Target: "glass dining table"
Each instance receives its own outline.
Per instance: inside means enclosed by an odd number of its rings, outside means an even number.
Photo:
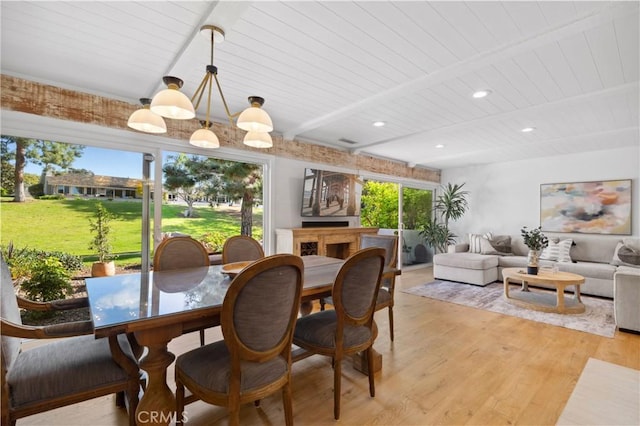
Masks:
[[[147,347],[147,352],[140,362],[140,368],[147,372],[148,383],[136,411],[137,423],[154,424],[169,424],[174,418],[175,398],[166,381],[167,369],[175,359],[175,355],[168,351],[169,342],[182,334],[218,325],[224,297],[233,277],[224,272],[224,264],[214,266],[150,272],[144,272],[86,279],[86,286],[96,339],[124,333],[132,333],[140,345]],[[345,260],[321,256],[303,256],[304,266],[304,284],[302,294],[302,314],[309,314],[312,300],[331,295],[332,283]]]

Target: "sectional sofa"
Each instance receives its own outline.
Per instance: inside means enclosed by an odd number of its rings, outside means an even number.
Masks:
[[[483,286],[498,280],[502,280],[502,269],[510,267],[526,267],[528,250],[520,235],[501,236],[470,234],[467,242],[450,247],[449,252],[435,255],[433,261],[435,278]],[[557,234],[545,233],[551,241],[559,243],[563,240],[572,240],[569,253],[570,258],[563,262],[541,259],[539,264],[542,268],[557,265],[559,270],[578,274],[585,277],[585,282],[581,287],[581,293],[610,298],[614,298],[614,275],[617,271],[623,274],[636,272],[640,265],[625,264],[618,259],[614,262],[614,256],[623,244],[623,238],[619,236],[571,234]],[[484,245],[473,248],[474,240],[479,237],[490,242],[501,241],[502,245]],[[624,238],[629,242],[638,238]],[[469,242],[473,243],[471,248]]]
[[[556,265],[560,271],[572,272],[584,276],[585,280],[580,289],[582,294],[586,294],[614,299],[614,312],[618,328],[640,332],[640,238],[624,238],[619,236],[545,233],[549,238],[553,247],[565,247],[566,253],[555,252],[549,248],[545,254],[548,258],[541,258],[539,266],[543,268]],[[483,235],[477,234],[469,234],[466,242],[449,247],[449,252],[436,254],[433,259],[433,272],[436,279],[454,281],[483,286],[502,279],[502,269],[512,267],[526,268],[528,250],[520,235],[493,235],[488,233]],[[547,259],[557,256],[561,261]]]

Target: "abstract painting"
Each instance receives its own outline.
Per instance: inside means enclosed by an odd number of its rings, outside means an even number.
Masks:
[[[622,180],[564,183],[541,184],[540,191],[540,223],[543,231],[567,233],[583,233],[627,235],[631,235],[631,210],[632,206],[631,197],[632,192],[630,179]]]

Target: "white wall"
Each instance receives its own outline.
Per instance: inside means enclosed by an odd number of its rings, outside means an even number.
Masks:
[[[462,219],[450,225],[455,235],[464,236],[469,233],[481,233],[490,231],[499,234],[519,235],[522,226],[537,227],[540,223],[540,184],[563,182],[632,179],[632,236],[640,235],[639,211],[640,191],[640,147],[635,147],[571,155],[559,156],[454,169],[443,170],[441,175],[442,183],[465,183],[464,189],[469,191],[469,210]],[[464,237],[458,241],[466,241]]]
[[[272,201],[273,209],[273,233],[271,253],[275,253],[275,228],[292,228],[301,227],[301,221],[348,221],[351,228],[360,226],[359,217],[327,217],[317,218],[301,216],[304,170],[310,168],[351,173],[355,173],[358,171],[334,167],[324,164],[319,164],[279,157],[275,157],[272,173],[273,183]]]

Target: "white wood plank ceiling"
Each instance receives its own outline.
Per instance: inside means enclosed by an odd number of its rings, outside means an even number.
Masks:
[[[214,24],[226,30],[226,40],[214,48],[222,89],[233,112],[246,107],[248,95],[265,97],[265,107],[274,121],[275,131],[289,138],[397,160],[408,164],[439,169],[639,145],[639,1],[586,2],[484,1],[382,1],[130,2],[126,1],[50,2],[1,1],[1,73],[136,103],[140,97],[151,97],[162,88],[162,75],[177,75],[185,81],[183,90],[190,97],[203,77],[209,58],[209,41],[198,33],[201,25]],[[214,95],[213,111],[216,121],[227,122],[220,100]],[[472,99],[472,92],[487,88],[493,92],[484,99]],[[535,132],[521,133],[523,127],[535,127]],[[384,127],[371,126],[377,120],[386,122]]]

